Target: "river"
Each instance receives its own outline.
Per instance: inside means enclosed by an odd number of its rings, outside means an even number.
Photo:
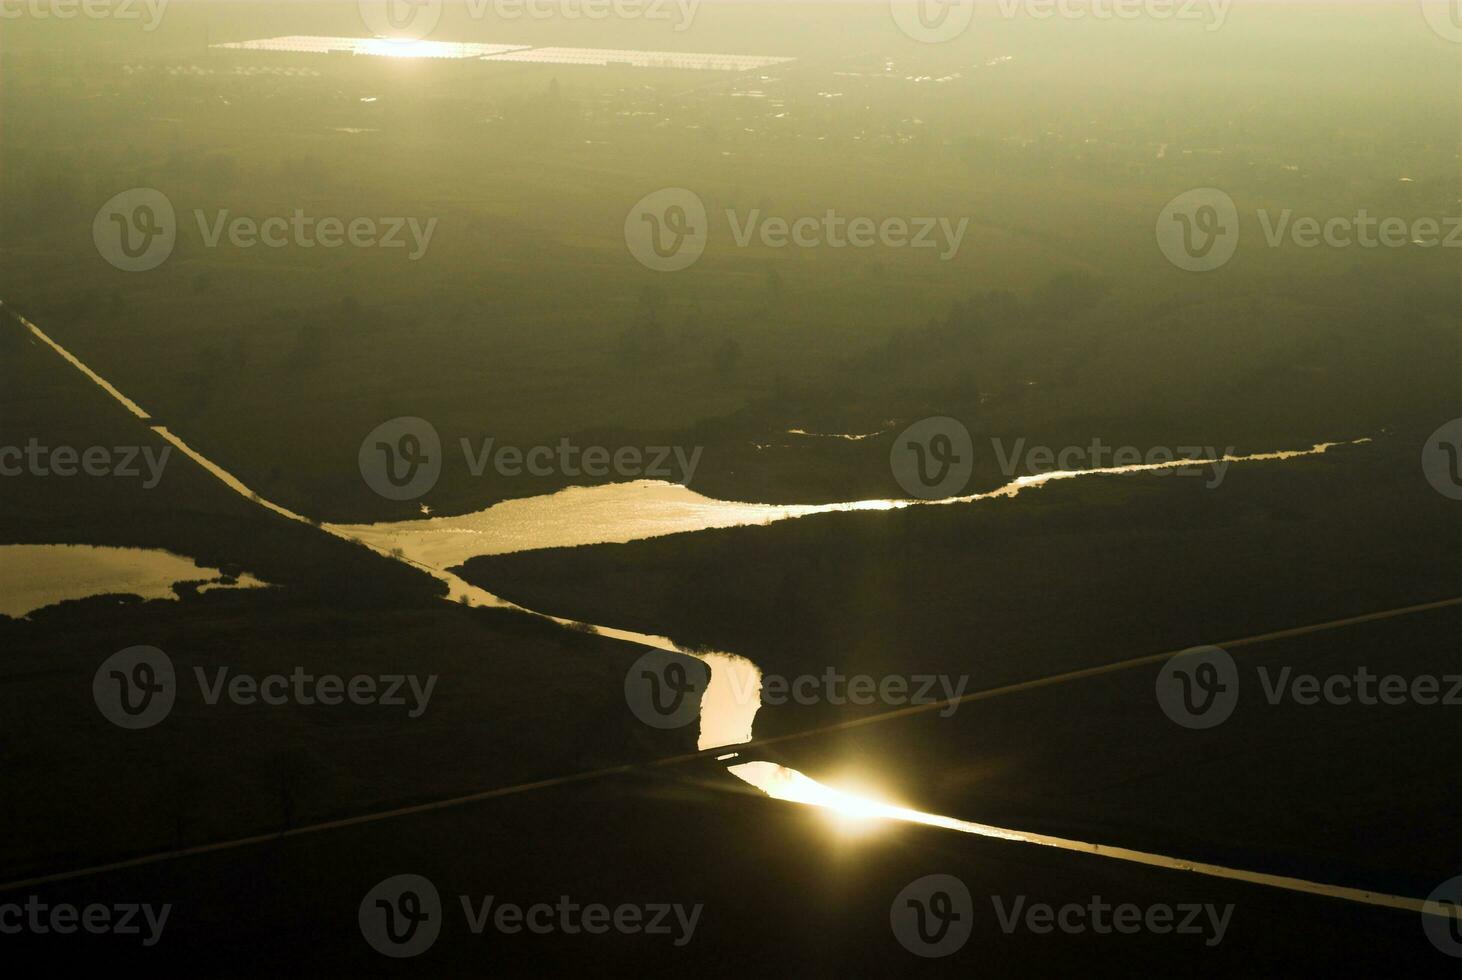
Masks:
[[[550,547],[632,541],[653,536],[795,519],[810,515],[967,504],[1022,493],[1059,480],[1161,471],[1192,465],[1190,460],[1048,473],[1019,477],[992,491],[932,501],[889,499],[815,505],[783,506],[716,501],[675,485],[646,481],[567,490],[545,496],[501,503],[472,514],[369,525],[318,524],[263,497],[163,426],[150,424],[152,416],[28,320],[11,311],[21,325],[174,446],[244,498],[283,517],[362,544],[387,557],[410,564],[446,583],[450,601],[504,608],[524,609],[465,581],[450,570],[471,557]],[[1013,841],[1367,904],[1453,916],[1452,912],[1418,899],[1203,863],[1175,857],[997,827],[919,811],[831,787],[788,767],[754,759],[743,759],[731,750],[752,740],[755,714],[759,709],[760,670],[750,660],[730,653],[684,651],[666,637],[546,616],[567,628],[591,628],[606,637],[696,657],[711,667],[711,681],[701,705],[698,744],[702,750],[722,749],[729,774],[778,800],[822,808],[842,819],[915,823],[968,834]],[[1271,462],[1323,454],[1340,443],[1320,443],[1306,449],[1221,457],[1227,463]]]

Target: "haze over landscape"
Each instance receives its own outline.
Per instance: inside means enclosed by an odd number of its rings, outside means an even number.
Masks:
[[[162,969],[201,976],[522,975],[941,974],[1454,975],[1461,951],[1462,521],[1462,7],[1453,1],[787,0],[0,1],[0,757],[8,790],[0,836],[0,947],[17,963]]]

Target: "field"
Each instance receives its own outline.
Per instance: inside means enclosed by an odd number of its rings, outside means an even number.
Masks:
[[[1462,706],[1316,703],[1269,694],[1272,675],[1457,677],[1462,525],[1435,472],[1436,435],[1462,404],[1462,177],[1459,52],[1402,5],[1237,2],[1220,29],[1163,20],[988,18],[956,42],[924,45],[897,31],[885,3],[704,3],[686,31],[658,21],[473,18],[450,6],[433,38],[470,43],[789,58],[745,71],[292,53],[216,46],[279,36],[363,37],[356,3],[176,3],[153,31],[117,20],[6,19],[0,59],[0,543],[161,549],[268,588],[212,591],[180,582],[166,601],[100,592],[0,621],[0,929],[7,954],[216,976],[543,975],[586,965],[605,975],[1186,974],[1450,976],[1411,905],[1462,869],[1456,758]],[[483,440],[511,448],[672,449],[699,461],[689,487],[710,499],[775,505],[865,501],[857,510],[609,544],[480,556],[450,571],[530,612],[447,601],[450,575],[333,526],[449,515],[641,474],[473,467]],[[642,650],[613,629],[668,637],[684,654],[736,653],[771,678],[841,675],[957,677],[967,698],[936,712],[879,704],[761,702],[750,743],[698,752],[695,728],[642,724],[629,689]],[[948,416],[971,435],[970,477],[951,496],[995,489],[1040,469],[1023,449],[1200,447],[1211,455],[1319,450],[1174,473],[1082,475],[979,501],[908,507],[896,457],[911,424]],[[695,942],[638,934],[472,932],[472,905],[500,902],[680,903],[700,908]],[[210,700],[205,676],[237,674],[430,677],[430,707]],[[1103,901],[1227,908],[1221,936],[1002,925],[1008,903]],[[159,425],[248,486],[241,494],[177,451],[158,484],[4,469],[21,446],[171,448]],[[957,875],[973,894],[970,943],[948,960],[911,957],[893,925],[902,888],[929,874]],[[165,942],[7,929],[16,894],[50,902],[172,902]],[[134,645],[166,651],[181,686],[167,723],[125,733],[103,716],[100,663]],[[1203,730],[1171,721],[1160,690],[1171,653],[1209,644],[1232,653],[1242,694],[1227,721]],[[441,940],[416,960],[371,951],[363,894],[405,872],[436,882]],[[864,822],[768,798],[725,771],[747,761],[781,764],[834,787],[867,790],[932,820]],[[1208,271],[1187,271],[1170,247],[1172,203],[1193,192],[1233,201],[1236,250]],[[365,460],[409,447],[370,435],[399,418],[423,419],[441,439],[440,477],[422,494],[385,492]],[[635,243],[655,193],[705,208],[703,255],[671,273]],[[776,243],[776,222],[828,235],[825,219],[928,227],[934,247]],[[1300,228],[1373,219],[1405,227],[1397,246],[1306,246]],[[137,419],[19,320],[24,316],[151,416]],[[111,209],[117,195],[140,189],[152,209]],[[330,225],[376,235],[330,245]]]

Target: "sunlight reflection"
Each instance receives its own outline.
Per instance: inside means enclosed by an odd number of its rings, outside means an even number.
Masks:
[[[1446,916],[1455,913],[1441,903],[1274,874],[1239,869],[1155,853],[954,819],[905,808],[867,795],[836,789],[822,784],[797,771],[771,762],[751,762],[729,767],[729,772],[775,799],[823,808],[836,817],[838,827],[862,830],[882,819],[930,826],[983,837],[1018,842],[1148,866],[1378,906]]]
[[[875,820],[894,820],[967,831],[963,822],[906,808],[878,799],[870,793],[856,793],[827,786],[795,770],[771,762],[750,762],[728,767],[731,773],[775,799],[823,808],[836,818],[840,829],[865,832]]]
[[[359,42],[356,46],[356,53],[377,56],[401,58],[416,58],[443,57],[442,45],[437,42],[388,38],[373,38]]]

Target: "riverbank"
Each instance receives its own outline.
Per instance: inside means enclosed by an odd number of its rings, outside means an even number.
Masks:
[[[1220,491],[1135,476],[1071,481],[1008,500],[884,513],[846,514],[616,545],[479,558],[467,563],[462,576],[536,609],[635,628],[652,623],[682,643],[743,653],[770,675],[924,675],[967,678],[970,691],[1456,595],[1462,541],[1451,505],[1425,483],[1408,438],[1398,437],[1320,457],[1234,468]],[[1215,734],[1188,733],[1163,716],[1153,696],[1156,665],[1102,680],[1076,681],[1034,701],[1025,694],[853,729],[890,705],[767,703],[758,714],[756,733],[771,758],[826,782],[845,776],[870,780],[916,809],[1220,862],[1412,893],[1453,865],[1452,815],[1459,810],[1444,754],[1457,730],[1446,710],[1268,707],[1252,674],[1238,715]],[[1255,661],[1323,675],[1359,670],[1446,675],[1457,613],[1445,610],[1259,645]],[[1450,801],[1419,817],[1405,801],[1417,797]],[[1421,539],[1436,545],[1422,557],[1413,545]]]

